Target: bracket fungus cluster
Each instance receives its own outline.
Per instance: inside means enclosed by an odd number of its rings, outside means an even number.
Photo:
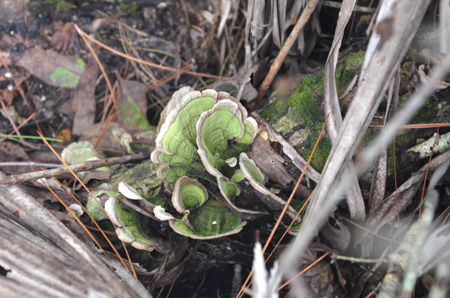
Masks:
[[[264,175],[246,154],[257,133],[258,127],[256,120],[248,116],[247,110],[230,94],[209,89],[201,92],[188,87],[183,87],[174,94],[161,115],[155,149],[151,155],[151,161],[164,165],[157,174],[163,180],[167,191],[172,192],[172,204],[178,215],[169,213],[159,206],[154,209],[155,216],[161,220],[167,221],[175,232],[196,239],[210,239],[238,233],[246,223],[242,220],[253,220],[266,212],[251,210],[238,207],[235,200],[239,197],[243,185],[251,185],[258,197],[272,209],[281,210],[285,205],[284,201],[264,186],[266,179]],[[293,218],[297,212],[289,206],[288,214]],[[226,201],[225,205],[219,201]]]
[[[146,232],[142,229],[138,212],[127,206],[123,200],[127,199],[132,200],[144,200],[144,198],[134,189],[126,183],[120,181],[117,191],[113,190],[101,190],[95,193],[95,197],[89,196],[86,208],[94,220],[98,222],[104,219],[108,219],[113,223],[117,237],[125,243],[129,243],[134,247],[141,250],[164,252],[167,249],[162,240],[157,238],[148,236]]]

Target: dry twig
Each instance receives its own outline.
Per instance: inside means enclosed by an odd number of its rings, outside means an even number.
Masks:
[[[0,177],[0,184],[11,184],[44,178],[58,177],[63,175],[70,174],[70,169],[74,172],[86,171],[91,170],[98,168],[115,164],[119,164],[136,161],[140,161],[149,157],[142,154],[138,154],[136,155],[110,158],[102,160],[91,161],[71,166],[69,168],[59,168],[50,170],[40,171],[28,173],[23,174]]]

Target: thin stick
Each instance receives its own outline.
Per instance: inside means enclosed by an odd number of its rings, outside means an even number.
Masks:
[[[60,168],[48,170],[8,176],[0,178],[0,184],[11,184],[44,178],[56,177],[68,174],[72,172],[77,172],[90,170],[110,165],[142,160],[149,157],[142,154],[138,154],[136,155],[110,158],[102,160],[91,161],[80,164],[74,165],[67,168]]]
[[[426,172],[423,183],[422,190],[421,198],[420,202],[420,206],[418,216],[419,220],[420,219],[422,211],[423,201],[425,195],[425,191],[426,187],[427,179],[429,171],[430,164],[433,156],[434,150],[437,140],[439,136],[439,128],[438,126],[437,130],[433,145],[431,149],[431,153],[430,154]]]
[[[274,78],[278,72],[288,53],[296,41],[300,32],[308,21],[313,12],[318,4],[318,0],[310,0],[305,7],[302,14],[298,20],[296,24],[288,38],[281,49],[278,55],[274,61],[266,77],[261,86],[261,88],[258,94],[257,101],[260,101],[270,86]]]
[[[450,127],[450,123],[425,123],[423,124],[410,124],[401,126],[400,129],[420,129],[433,128],[446,127]],[[381,125],[370,125],[371,128],[382,128],[385,126]]]

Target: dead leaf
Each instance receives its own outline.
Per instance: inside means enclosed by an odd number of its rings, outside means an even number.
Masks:
[[[337,249],[343,251],[349,246],[351,236],[348,227],[344,225],[341,219],[337,216],[332,217],[330,216],[320,232],[323,237],[329,242]]]
[[[58,87],[74,88],[78,85],[80,78],[84,71],[85,67],[85,62],[80,58],[73,56],[63,56],[51,50],[43,50],[37,47],[27,50],[17,64],[22,67],[41,80],[50,85]]]
[[[77,32],[73,23],[69,22],[69,23],[64,24],[64,26],[57,31],[53,36],[49,36],[48,38],[53,48],[59,52],[64,53],[71,50],[79,49],[79,37]],[[62,26],[61,22],[57,22],[55,26],[60,27]]]
[[[57,137],[57,138],[61,140],[64,145],[65,145],[69,144],[72,136],[70,128],[65,128],[58,132]]]
[[[305,290],[309,297],[342,297],[342,289],[339,284],[328,261],[322,260],[314,266],[308,270],[302,275],[304,279]],[[300,261],[300,265],[299,272],[305,268],[310,265],[316,260],[320,257],[319,253],[308,248]],[[291,296],[295,298],[295,295]]]
[[[4,142],[0,144],[0,161],[21,161],[23,160],[28,161],[29,159],[27,153],[23,150],[21,146],[8,142]]]
[[[148,127],[148,123],[146,119],[147,103],[146,98],[146,94],[149,89],[145,84],[136,81],[130,80],[119,80],[120,84],[118,102],[121,117],[122,117],[125,125],[130,125],[144,127]]]
[[[429,79],[428,75],[424,72],[425,67],[424,65],[420,65],[418,68],[418,72],[420,79],[422,83],[425,83],[430,80]],[[441,90],[445,89],[450,86],[450,83],[445,81],[439,81],[435,87],[437,90]]]
[[[96,81],[98,70],[96,64],[89,63],[85,69],[72,97],[73,100],[76,101],[77,105],[72,132],[75,135],[81,135],[85,131],[89,129],[94,124],[95,116],[95,111],[96,103],[94,94],[95,94]]]

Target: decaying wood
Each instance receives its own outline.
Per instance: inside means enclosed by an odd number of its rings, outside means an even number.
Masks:
[[[80,297],[150,297],[148,291],[127,271],[123,271],[119,276],[101,260],[95,252],[73,234],[46,209],[16,185],[0,185],[0,268],[6,269],[6,275],[0,275],[0,297],[59,297],[63,296]],[[5,177],[1,172],[0,176]]]
[[[295,149],[295,148],[290,145],[289,142],[284,139],[278,132],[274,130],[272,126],[257,113],[252,111],[252,116],[257,120],[260,125],[264,126],[265,130],[266,130],[268,135],[271,142],[277,142],[281,144],[283,148],[283,153],[287,155],[291,160],[294,165],[302,172],[306,166],[307,162]],[[320,174],[310,165],[307,169],[306,176],[315,182],[318,182],[320,178]]]
[[[285,186],[293,181],[293,177],[289,174],[283,165],[284,159],[272,148],[268,142],[263,139],[260,135],[257,135],[254,140],[252,144],[252,151],[247,154],[256,164],[263,172],[268,178],[279,183],[281,185]]]

